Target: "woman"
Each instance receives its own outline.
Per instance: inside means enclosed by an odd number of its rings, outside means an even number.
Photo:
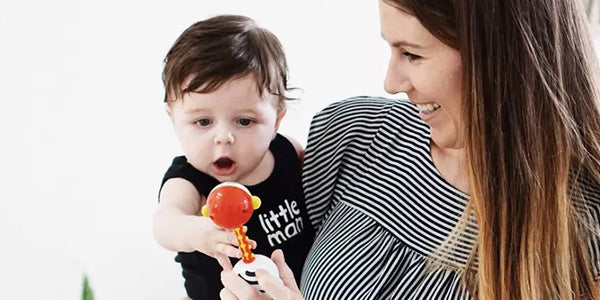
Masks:
[[[305,265],[302,281],[302,294],[308,299],[600,299],[600,154],[600,117],[596,62],[581,8],[572,0],[387,0],[379,2],[382,35],[392,48],[385,88],[390,93],[406,92],[410,102],[368,98],[354,98],[331,105],[313,118],[305,160],[304,185],[309,214],[318,234]],[[276,299],[300,299],[300,293],[291,280],[281,252],[275,252],[272,257],[281,269],[286,287],[260,272],[256,275],[264,289]],[[226,270],[221,278],[226,288],[221,293],[222,299],[252,299],[258,294]]]

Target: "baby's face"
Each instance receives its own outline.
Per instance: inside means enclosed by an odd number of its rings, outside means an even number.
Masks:
[[[220,88],[210,93],[188,93],[181,99],[170,104],[169,109],[176,133],[188,162],[197,169],[221,181],[235,181],[248,185],[256,184],[265,179],[270,174],[272,166],[266,157],[270,143],[278,129],[279,123],[285,112],[277,112],[277,97],[264,92],[262,97],[257,90],[255,78],[250,75],[224,83]]]

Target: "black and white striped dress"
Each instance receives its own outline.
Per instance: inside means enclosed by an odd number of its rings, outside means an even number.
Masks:
[[[430,128],[419,118],[417,109],[407,101],[365,97],[358,97],[332,104],[313,118],[306,152],[303,183],[309,216],[313,225],[319,232],[304,267],[301,289],[307,299],[471,299],[457,274],[449,270],[424,271],[427,256],[443,242],[462,215],[468,196],[445,181],[434,166],[430,153]],[[464,264],[475,239],[477,230],[474,226],[468,229],[462,245],[450,250],[457,262]],[[595,221],[600,224],[600,203],[595,196]],[[598,243],[593,244],[592,256],[598,261]]]

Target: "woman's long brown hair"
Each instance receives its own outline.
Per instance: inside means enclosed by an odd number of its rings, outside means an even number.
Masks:
[[[581,181],[600,183],[600,112],[598,100],[597,65],[581,3],[575,0],[384,0],[416,17],[438,39],[461,52],[463,67],[463,114],[465,122],[465,148],[471,197],[462,224],[467,223],[470,215],[474,214],[479,231],[476,245],[466,266],[462,267],[464,283],[475,298],[488,300],[540,299],[594,299],[592,293],[593,285],[592,264],[587,247],[588,238],[599,234],[597,225],[593,228],[587,211],[575,208],[573,202],[584,202]],[[450,247],[452,238],[439,251],[442,258],[445,247]],[[464,227],[458,225],[454,237],[459,236]]]

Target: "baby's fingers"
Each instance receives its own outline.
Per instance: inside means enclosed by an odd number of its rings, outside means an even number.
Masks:
[[[238,241],[236,235],[232,232],[223,230],[218,232],[215,238],[217,242],[231,245],[235,246],[239,246]]]
[[[226,271],[230,271],[232,270],[232,266],[231,262],[229,258],[221,254],[217,254],[215,257],[225,272]]]
[[[241,258],[242,257],[241,252],[239,249],[228,244],[220,243],[218,243],[216,247],[218,253],[225,255],[229,257],[237,258]]]
[[[234,246],[239,247],[239,243],[235,234],[235,233],[228,231],[221,231],[223,232],[219,232],[218,239],[218,241],[223,243],[227,243]],[[249,239],[247,240],[251,247],[251,249],[255,249],[257,245],[256,241],[252,240],[253,239]]]

